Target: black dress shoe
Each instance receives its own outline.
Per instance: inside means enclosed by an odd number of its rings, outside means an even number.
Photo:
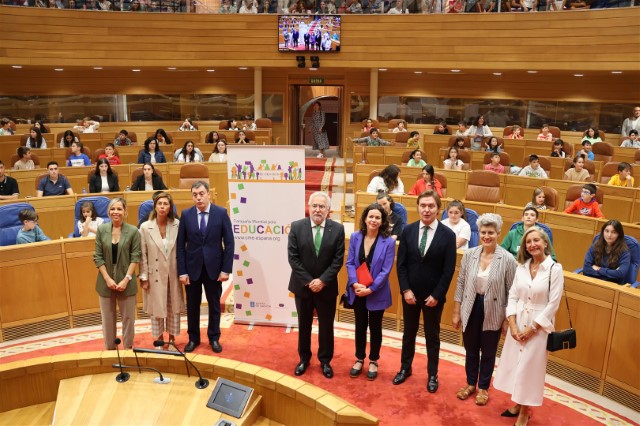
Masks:
[[[309,365],[309,362],[301,362],[296,366],[295,370],[295,374],[296,376],[300,376],[304,374],[306,370]]]
[[[193,352],[196,347],[199,346],[199,343],[196,343],[192,341],[189,341],[185,347],[184,350],[185,353],[188,353]]]
[[[437,391],[438,387],[438,380],[437,376],[429,376],[427,387],[428,392],[433,393],[435,393]]]
[[[396,385],[402,384],[406,379],[412,375],[412,369],[410,368],[408,369],[401,369],[396,375],[393,380],[393,384]]]
[[[218,353],[222,352],[222,347],[219,342],[220,341],[213,341],[211,344],[212,349],[214,353]]]
[[[332,368],[329,363],[322,363],[321,366],[322,372],[325,377],[330,379],[331,378],[333,377],[334,373]]]

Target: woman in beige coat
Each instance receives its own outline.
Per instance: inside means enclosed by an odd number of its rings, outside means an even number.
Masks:
[[[169,332],[169,341],[173,343],[176,335],[180,334],[180,313],[184,308],[183,291],[178,279],[176,252],[176,244],[179,222],[174,214],[174,205],[172,197],[169,193],[161,192],[155,197],[153,209],[148,220],[140,226],[142,257],[139,276],[143,293],[144,310],[151,316],[152,336],[157,340],[162,340],[165,329]]]

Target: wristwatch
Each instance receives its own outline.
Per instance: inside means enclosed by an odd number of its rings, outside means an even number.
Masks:
[[[126,278],[130,281],[132,280],[132,276],[127,274],[126,276],[125,274],[125,278]]]

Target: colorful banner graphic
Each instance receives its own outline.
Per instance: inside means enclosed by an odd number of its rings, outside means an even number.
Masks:
[[[234,266],[234,297],[236,322],[283,326],[297,325],[297,315],[293,296],[287,289],[291,271],[287,254],[288,234],[292,222],[305,216],[305,195],[304,146],[268,146],[234,145],[229,151],[227,162],[231,218],[235,241]]]

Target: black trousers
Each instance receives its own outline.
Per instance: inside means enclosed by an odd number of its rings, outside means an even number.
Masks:
[[[420,314],[422,313],[423,317],[423,326],[427,350],[428,363],[427,368],[429,376],[436,376],[438,371],[440,342],[440,322],[444,304],[439,302],[435,307],[427,307],[421,304],[411,305],[407,304],[402,298],[403,308],[404,329],[403,333],[401,359],[401,366],[404,370],[411,368],[415,352],[415,343],[419,325]]]
[[[354,302],[355,324],[355,343],[356,351],[355,353],[356,359],[364,360],[366,356],[367,328],[370,330],[370,350],[369,359],[376,362],[380,357],[380,350],[382,342],[382,321],[385,310],[369,311],[366,306],[366,297],[356,297]]]
[[[334,352],[334,333],[333,322],[335,317],[336,307],[336,303],[335,298],[325,299],[320,298],[317,293],[312,293],[310,297],[305,298],[296,296],[295,300],[298,317],[298,325],[299,329],[298,338],[298,349],[300,362],[309,362],[312,356],[311,345],[311,337],[313,318],[313,313],[315,308],[318,318],[318,323],[319,331],[318,340],[319,344],[317,358],[322,363],[328,363],[332,360]]]
[[[209,316],[207,332],[209,343],[219,340],[221,334],[220,329],[220,319],[221,315],[220,306],[220,300],[222,293],[222,285],[220,281],[214,281],[208,277],[205,267],[203,266],[199,280],[192,281],[186,287],[188,331],[189,340],[197,344],[200,343],[200,307],[202,299],[202,289],[204,288],[208,304]]]
[[[463,340],[466,353],[465,364],[468,385],[473,386],[477,384],[480,389],[488,390],[490,383],[495,363],[496,354],[501,332],[501,329],[483,331],[484,309],[484,296],[480,295],[476,295],[473,307],[465,329],[463,333]]]

